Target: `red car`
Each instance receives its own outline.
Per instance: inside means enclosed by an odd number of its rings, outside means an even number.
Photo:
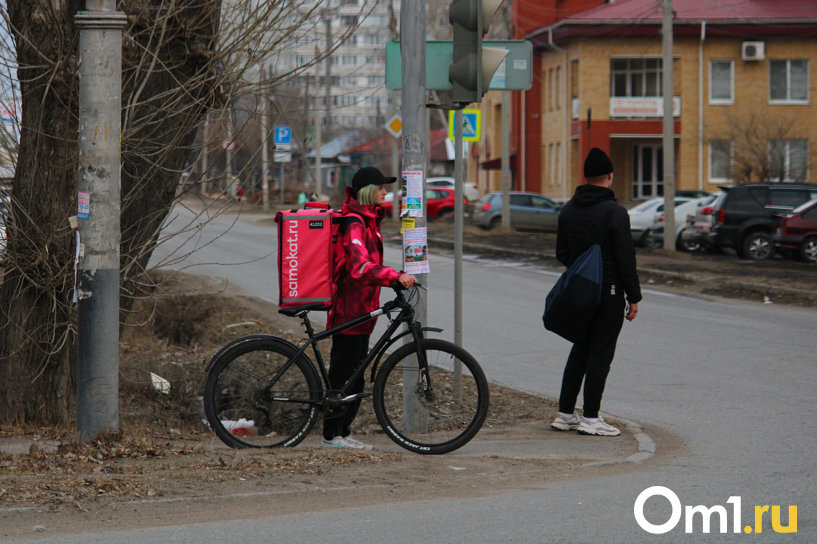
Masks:
[[[427,218],[431,220],[453,214],[455,203],[454,190],[449,188],[440,187],[426,188],[426,200]],[[389,193],[383,206],[385,207],[387,216],[391,218],[392,210],[392,200],[391,193]]]
[[[803,261],[812,263],[817,262],[817,200],[812,200],[800,206],[787,215],[781,218],[778,224],[774,239],[775,246],[789,253],[798,253]]]

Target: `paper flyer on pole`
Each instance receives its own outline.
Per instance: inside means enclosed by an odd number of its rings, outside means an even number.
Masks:
[[[405,171],[402,173],[403,183],[403,197],[401,203],[401,217],[407,216],[414,217],[423,217],[423,171]]]
[[[424,274],[429,272],[428,250],[427,239],[427,228],[423,227],[409,230],[403,230],[403,241],[404,271],[410,274]]]

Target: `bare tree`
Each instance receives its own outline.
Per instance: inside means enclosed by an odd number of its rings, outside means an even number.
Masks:
[[[724,128],[707,131],[707,140],[727,154],[731,155],[731,174],[735,182],[760,181],[805,181],[808,169],[791,164],[791,159],[806,166],[810,154],[805,144],[801,152],[799,143],[804,142],[799,136],[800,126],[796,117],[777,112],[773,114],[765,110],[748,112],[726,112]]]
[[[21,129],[8,226],[8,247],[3,259],[0,319],[0,423],[68,424],[74,404],[75,314],[73,303],[75,232],[69,218],[77,214],[78,32],[73,22],[76,12],[84,8],[85,0],[8,0],[3,20],[14,39],[14,51],[2,55],[6,70],[16,69],[22,108]],[[199,130],[208,111],[217,119],[245,96],[257,93],[256,64],[275,55],[314,28],[322,0],[130,0],[118,2],[128,18],[123,41],[121,236],[121,310],[124,319],[158,239],[160,228],[176,198],[181,173],[189,168]],[[350,27],[305,64],[277,72],[267,83],[271,90],[324,58],[355,29]]]

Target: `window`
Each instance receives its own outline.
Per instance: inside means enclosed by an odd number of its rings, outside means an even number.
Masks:
[[[710,172],[709,174],[710,182],[717,181],[728,181],[732,179],[731,168],[732,142],[728,140],[711,141],[709,145],[710,167]]]
[[[808,190],[794,190],[783,188],[779,189],[774,189],[769,191],[769,198],[768,207],[784,208],[791,210],[802,204],[804,202],[808,201]]]
[[[791,140],[771,140],[769,148],[770,178],[782,181],[805,181],[807,178],[808,156],[808,141],[804,139],[795,139]]]
[[[770,60],[770,101],[786,103],[808,103],[808,59],[791,59],[789,60]]]
[[[531,198],[529,195],[515,194],[510,194],[510,205],[515,206],[520,206],[531,207]]]
[[[733,60],[712,60],[710,63],[710,104],[732,104],[734,99],[733,92],[734,68]]]
[[[611,59],[611,97],[662,97],[662,59],[656,58],[634,58],[632,59]]]
[[[553,88],[553,92],[555,99],[555,109],[561,109],[560,96],[560,84],[561,72],[560,67],[556,67],[554,75],[555,75]]]
[[[551,200],[545,197],[537,196],[531,196],[531,205],[536,208],[553,209],[557,207],[555,203]]]

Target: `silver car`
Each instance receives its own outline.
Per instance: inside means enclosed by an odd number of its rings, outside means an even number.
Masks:
[[[536,193],[520,192],[510,192],[510,217],[512,229],[525,230],[556,231],[561,205],[550,199]],[[502,202],[502,193],[494,192],[485,195],[474,205],[472,222],[483,229],[491,229],[501,224]]]

